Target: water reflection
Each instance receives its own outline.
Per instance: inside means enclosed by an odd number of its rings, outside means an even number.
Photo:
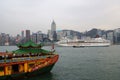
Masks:
[[[33,76],[22,79],[23,80],[56,80],[54,79],[53,78],[53,73],[49,72],[49,73],[40,74]]]
[[[16,78],[12,78],[10,77],[6,79],[9,80],[55,80],[57,79],[53,79],[53,73],[49,72],[47,73],[39,74],[32,76],[34,75],[28,76],[30,77],[24,76],[23,76]],[[3,78],[3,80],[4,80],[4,79]]]

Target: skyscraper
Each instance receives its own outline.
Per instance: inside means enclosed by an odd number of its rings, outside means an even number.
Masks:
[[[23,40],[24,37],[24,31],[22,29],[21,34]]]
[[[55,33],[53,32],[56,31],[56,23],[54,21],[54,19],[51,25],[51,34]]]
[[[31,39],[30,36],[30,30],[26,30],[26,41],[29,41]]]
[[[54,21],[54,19],[51,25],[51,37],[53,38],[50,38],[54,41],[58,40],[57,39],[56,27],[56,23]]]

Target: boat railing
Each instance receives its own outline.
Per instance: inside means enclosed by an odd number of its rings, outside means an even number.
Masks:
[[[53,56],[54,55],[48,55],[46,56],[41,56],[29,57],[17,58],[8,59],[4,59],[0,60],[0,63],[4,63],[7,62],[5,63],[14,62],[27,61],[32,60],[41,59],[45,59],[45,58]]]

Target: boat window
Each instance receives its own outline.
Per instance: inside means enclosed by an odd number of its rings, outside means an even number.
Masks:
[[[28,65],[30,66],[28,67],[32,67],[36,64],[33,63]]]
[[[19,72],[19,65],[17,63],[16,65],[12,65],[12,68],[13,72]]]
[[[0,71],[3,71],[4,69],[4,67],[0,67]]]
[[[2,56],[0,56],[0,61],[2,58]]]
[[[8,66],[8,70],[11,70],[11,66]]]

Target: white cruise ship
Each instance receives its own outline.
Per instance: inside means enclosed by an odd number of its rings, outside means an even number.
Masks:
[[[56,43],[58,46],[71,47],[107,47],[111,45],[111,42],[110,41],[100,37],[99,38],[95,38],[83,39],[73,39],[75,40],[68,39],[66,38],[61,40]]]

